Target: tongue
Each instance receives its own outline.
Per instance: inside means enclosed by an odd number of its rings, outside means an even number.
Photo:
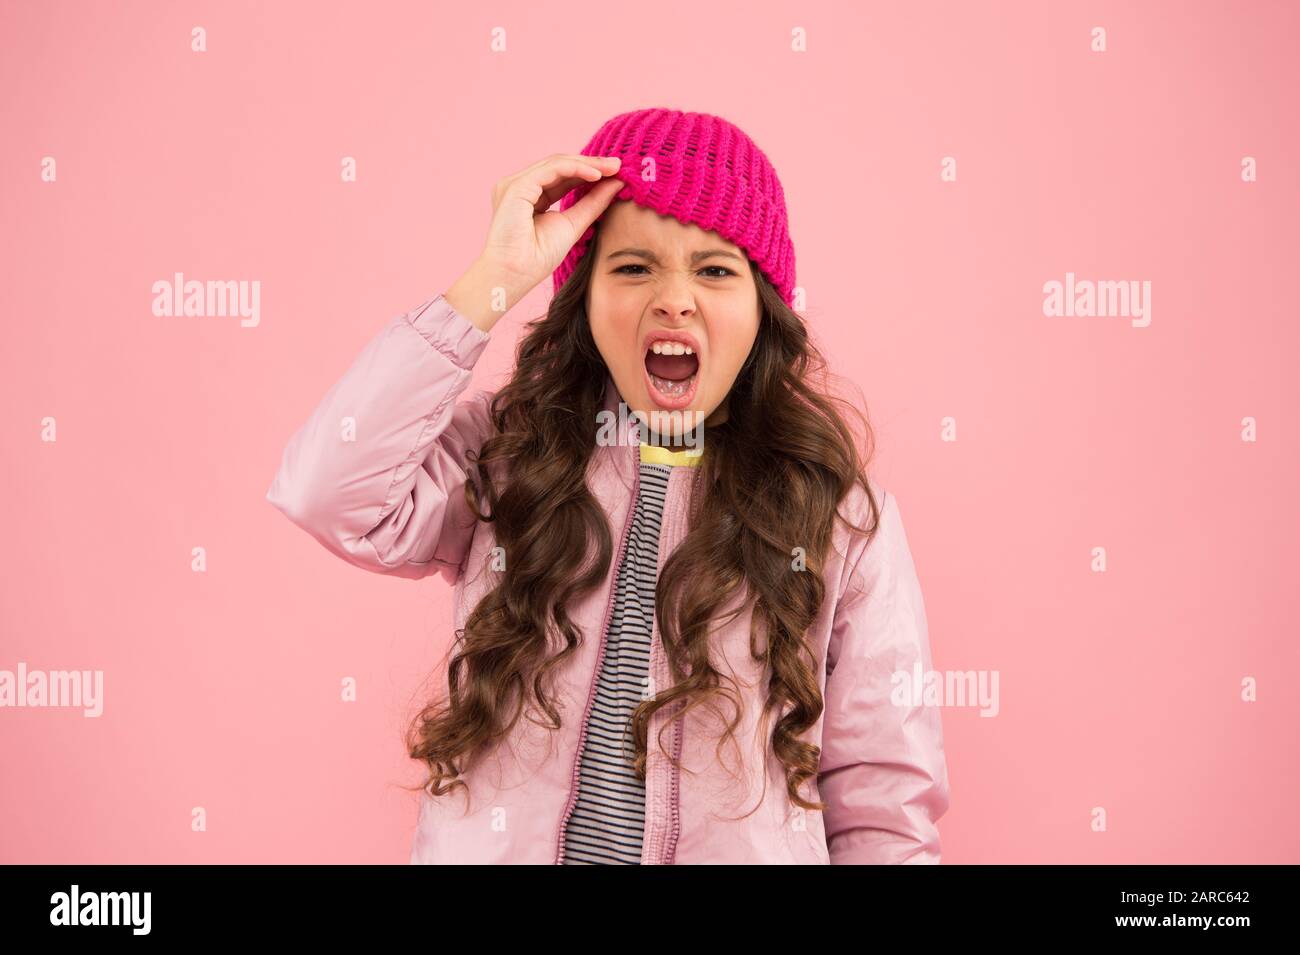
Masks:
[[[651,352],[646,355],[645,364],[648,371],[661,379],[676,381],[688,379],[698,371],[698,357],[694,355],[665,355]]]

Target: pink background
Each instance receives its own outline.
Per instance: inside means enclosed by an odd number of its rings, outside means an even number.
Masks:
[[[926,597],[936,668],[1000,672],[1000,715],[951,706],[943,711],[953,806],[941,822],[945,862],[1300,862],[1297,812],[1297,501],[1296,256],[1300,248],[1294,3],[661,3],[588,8],[534,3],[6,3],[0,7],[4,352],[0,396],[7,534],[0,608],[0,669],[103,669],[105,712],[0,708],[0,862],[406,862],[416,806],[400,735],[450,626],[450,586],[371,576],[333,557],[263,500],[285,442],[365,342],[390,318],[446,289],[480,250],[493,182],[551,152],[577,152],[608,115],[653,104],[718,113],[744,127],[775,162],[785,186],[808,320],[836,369],[863,389],[881,444],[876,476],[899,500]],[[153,316],[151,284],[179,270],[189,278],[261,281],[261,321]],[[1152,282],[1152,320],[1043,316],[1043,284],[1066,275]],[[475,383],[499,385],[522,321],[546,307],[548,282],[495,329]],[[1090,52],[1091,27],[1107,28],[1108,52]],[[340,182],[342,157],[357,157],[359,181]],[[1258,419],[1258,442],[1240,440],[1242,417]],[[208,52],[190,52],[194,25],[206,27]],[[1092,547],[1107,548],[1109,570],[1090,571]],[[359,681],[357,703],[339,701],[345,676]],[[39,440],[43,417],[57,418],[57,443]],[[1258,159],[1258,182],[1241,181],[1243,156]],[[940,181],[942,157],[956,157],[958,181]],[[507,52],[490,52],[491,28],[506,29]],[[208,831],[190,831],[192,807],[206,808]],[[40,181],[42,157],[56,158],[57,182]],[[1241,701],[1242,678],[1258,680],[1258,702]],[[194,546],[207,548],[207,572],[190,571]],[[807,30],[807,53],[790,51],[794,27]],[[958,441],[940,441],[945,416],[957,419]],[[1089,828],[1094,806],[1107,810],[1107,832]]]

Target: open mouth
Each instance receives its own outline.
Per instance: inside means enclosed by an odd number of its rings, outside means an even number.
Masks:
[[[647,351],[644,357],[648,386],[652,399],[665,408],[683,408],[689,405],[695,394],[699,373],[699,358],[692,347],[681,342],[667,341],[656,341]]]

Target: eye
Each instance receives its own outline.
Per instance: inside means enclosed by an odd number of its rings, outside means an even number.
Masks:
[[[721,273],[708,275],[709,278],[724,278],[736,275],[737,273],[730,269],[723,266],[714,265],[705,267],[700,271],[705,272],[712,270],[716,270]],[[618,267],[614,271],[615,274],[638,275],[643,273],[625,271],[629,269],[644,269],[645,267],[639,264],[629,264]]]

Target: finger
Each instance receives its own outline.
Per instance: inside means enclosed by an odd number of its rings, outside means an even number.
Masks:
[[[500,196],[497,209],[503,203],[523,203],[528,206],[533,215],[544,212],[576,186],[591,185],[591,180],[574,175],[544,190],[534,200],[533,186],[518,186]]]
[[[576,236],[581,236],[608,207],[614,198],[626,184],[620,179],[609,177],[593,186],[584,197],[568,209],[558,212],[567,218]]]
[[[576,162],[597,167],[606,172],[619,166],[617,158],[594,156],[579,154],[555,154],[543,158],[512,175],[506,177],[502,182],[507,185],[528,177],[544,167],[562,162]]]
[[[613,178],[598,176],[583,176],[567,177],[543,189],[542,194],[536,204],[536,210],[540,212],[548,209],[573,189],[579,186],[596,182],[603,178]]]
[[[598,181],[607,174],[590,163],[566,160],[558,161],[535,172],[532,177],[521,180],[517,187],[528,193],[533,202],[535,213],[543,212],[577,186]]]
[[[499,191],[494,198],[494,207],[499,206],[500,202],[509,195],[524,196],[533,206],[535,212],[545,211],[572,188],[583,183],[598,181],[605,173],[591,164],[574,160],[562,159],[536,170],[531,175],[520,178],[498,187]]]
[[[524,181],[537,184],[543,191],[550,189],[568,179],[581,178],[589,181],[593,181],[605,175],[607,171],[589,160],[579,160],[561,159],[540,168],[529,176],[524,177]]]

